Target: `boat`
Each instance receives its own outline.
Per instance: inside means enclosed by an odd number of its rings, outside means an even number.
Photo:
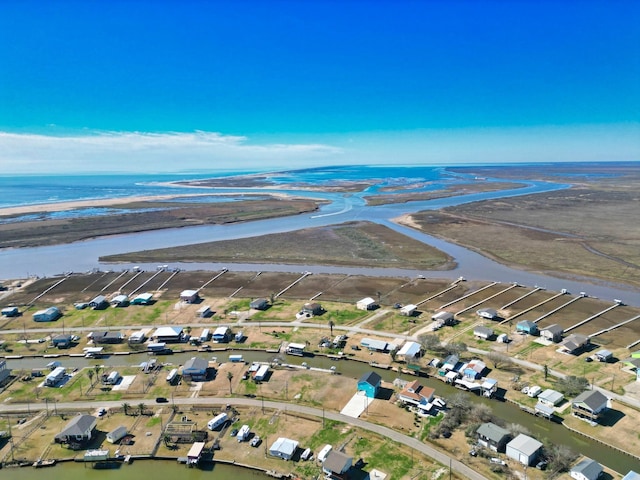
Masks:
[[[57,463],[55,459],[46,460],[38,459],[37,461],[33,463],[33,467],[36,468],[41,468],[46,467],[53,466]]]

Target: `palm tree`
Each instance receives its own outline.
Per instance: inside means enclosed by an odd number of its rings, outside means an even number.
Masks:
[[[144,403],[140,403],[139,405],[138,403],[138,408],[140,412],[140,415],[144,415],[145,405]]]
[[[100,374],[101,368],[99,365],[95,365],[94,368],[96,378],[96,382],[97,381]]]
[[[90,370],[87,372],[87,376],[89,377],[91,384],[92,386],[93,384],[94,371]]]
[[[130,405],[127,403],[123,403],[122,406],[123,410],[125,415],[129,415],[129,411]]]
[[[332,337],[333,335],[333,327],[335,326],[335,322],[333,320],[329,320],[328,324],[330,328],[330,333]]]
[[[232,372],[230,371],[228,371],[227,374],[227,378],[229,382],[230,394],[232,394],[232,380],[234,376]]]

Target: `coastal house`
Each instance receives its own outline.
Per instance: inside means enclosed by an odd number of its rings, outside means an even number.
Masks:
[[[327,479],[339,480],[343,480],[347,478],[347,473],[352,466],[353,458],[335,449],[332,449],[326,456],[325,460],[322,463],[322,469]]]
[[[97,418],[91,415],[79,414],[69,421],[61,432],[54,437],[55,443],[69,444],[73,443],[82,445],[85,444],[91,440],[97,424]]]
[[[109,304],[108,303],[105,296],[102,295],[98,295],[89,302],[89,307],[93,309],[94,310],[101,310],[107,308]]]
[[[18,307],[13,306],[11,307],[7,307],[3,308],[1,312],[2,316],[7,317],[15,317],[19,316],[19,311]]]
[[[411,317],[415,316],[417,312],[417,305],[413,304],[409,304],[404,306],[400,309],[400,315]]]
[[[540,337],[547,340],[555,343],[559,343],[562,339],[564,331],[562,327],[556,324],[552,324],[540,330]]]
[[[117,331],[97,331],[89,333],[89,338],[96,344],[116,344],[121,343],[124,337],[122,333]]]
[[[577,480],[596,480],[602,475],[603,471],[603,467],[599,463],[594,460],[585,457],[575,465],[571,468],[569,473],[571,477]]]
[[[155,341],[159,343],[174,343],[181,342],[183,337],[183,328],[178,326],[172,326],[170,327],[158,327],[153,334],[151,338]]]
[[[72,344],[72,335],[66,334],[61,334],[53,337],[51,341],[52,345],[57,348],[62,349],[69,348]]]
[[[2,385],[10,378],[11,374],[11,369],[7,368],[6,360],[4,359],[0,359],[0,385]]]
[[[217,343],[228,343],[233,336],[231,329],[227,326],[221,326],[216,328],[212,335],[212,340]]]
[[[620,480],[640,480],[640,473],[638,473],[632,470],[631,470]]]
[[[559,350],[564,353],[573,354],[577,354],[590,344],[590,340],[587,336],[579,334],[572,334],[567,337],[561,342]]]
[[[188,360],[185,363],[182,370],[182,377],[188,380],[199,381],[204,381],[207,377],[208,361],[204,359],[197,357],[193,357]]]
[[[138,295],[131,301],[132,306],[133,305],[148,305],[152,303],[153,299],[153,295],[150,293],[142,293]]]
[[[455,323],[454,314],[446,311],[440,311],[431,317],[434,322],[436,322],[437,326],[440,327],[447,325],[452,325]]]
[[[358,382],[357,387],[358,391],[363,391],[366,396],[370,398],[375,398],[380,388],[382,379],[381,379],[380,375],[375,372],[371,371],[366,373],[362,375]]]
[[[302,310],[303,314],[307,314],[311,316],[314,316],[321,315],[324,311],[322,307],[319,303],[305,303],[302,308]]]
[[[62,315],[60,311],[57,307],[49,307],[49,308],[36,311],[33,315],[33,320],[36,322],[49,322],[57,320]]]
[[[476,326],[474,329],[473,333],[475,337],[482,339],[488,340],[494,336],[494,330],[488,327],[482,326]]]
[[[613,358],[613,354],[610,350],[603,349],[595,353],[595,357],[597,361],[608,363],[606,362],[610,362]]]
[[[455,370],[459,362],[459,358],[457,355],[453,354],[448,356],[443,360],[443,363],[440,369],[440,371],[445,372],[452,371],[450,370]]]
[[[180,300],[185,303],[192,304],[197,303],[200,301],[200,297],[198,291],[196,290],[183,290],[180,295]]]
[[[531,335],[538,335],[538,329],[537,325],[533,321],[527,320],[523,320],[518,322],[516,326],[516,332]]]
[[[363,310],[367,311],[371,310],[375,310],[378,306],[377,302],[372,298],[371,297],[367,297],[360,300],[356,303],[356,308],[359,310]]]
[[[598,390],[588,390],[575,397],[571,403],[571,411],[573,415],[596,423],[606,411],[608,409],[609,399]]]
[[[398,351],[396,355],[398,358],[408,362],[412,359],[420,357],[421,353],[421,346],[418,342],[408,341],[403,344],[403,346]]]
[[[269,302],[264,298],[257,298],[259,299],[255,299],[250,302],[250,308],[252,309],[259,310],[263,311],[268,309],[269,305]]]
[[[115,296],[111,299],[110,304],[115,307],[125,307],[129,305],[129,299],[128,295],[120,294]]]
[[[417,380],[406,384],[404,388],[398,393],[398,400],[406,405],[411,405],[426,411],[428,405],[432,403],[434,397],[435,389],[424,386]]]
[[[564,395],[561,393],[552,389],[547,389],[538,395],[538,402],[550,407],[554,407],[560,404],[564,399]]]
[[[498,380],[490,378],[485,378],[481,386],[481,392],[484,397],[491,398],[495,395],[498,389]]]
[[[526,466],[531,466],[541,453],[543,444],[533,438],[523,434],[519,434],[519,435],[506,444],[506,455]]]
[[[286,350],[285,350],[287,354],[299,356],[304,356],[305,352],[306,344],[302,343],[289,343],[287,346]]]
[[[131,344],[140,344],[145,342],[147,338],[149,331],[148,329],[144,329],[132,333],[128,338],[128,343]]]
[[[465,366],[462,373],[466,378],[471,379],[477,379],[481,377],[483,372],[487,369],[486,364],[482,361],[478,359],[474,359]]]
[[[479,317],[485,319],[491,320],[495,320],[499,319],[498,313],[495,309],[489,308],[483,308],[481,309],[480,309],[476,312]]]
[[[361,346],[375,352],[387,352],[389,348],[389,345],[386,341],[367,338],[363,338],[360,343]]]
[[[299,442],[294,440],[282,437],[280,437],[269,447],[269,455],[280,458],[286,460],[290,460],[295,454],[298,448]]]
[[[478,443],[483,446],[497,452],[504,452],[508,441],[512,437],[509,431],[493,423],[489,422],[480,425],[477,430]]]

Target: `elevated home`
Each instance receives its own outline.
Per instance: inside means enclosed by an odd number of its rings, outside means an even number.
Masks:
[[[140,330],[133,333],[128,337],[128,343],[131,344],[140,344],[147,340],[147,335],[149,331],[145,329],[146,330]]]
[[[358,382],[357,387],[358,391],[364,391],[365,395],[370,398],[375,398],[380,388],[382,379],[381,379],[380,375],[375,372],[371,371],[366,373],[362,375]]]
[[[436,322],[439,327],[447,325],[452,325],[455,323],[454,314],[446,311],[441,311],[431,316],[432,320]]]
[[[305,303],[302,308],[302,312],[305,314],[308,314],[312,316],[321,315],[324,311],[322,307],[319,303]]]
[[[576,354],[580,353],[584,348],[590,344],[590,340],[587,336],[579,334],[571,334],[562,341],[560,345],[560,349],[563,353]]]
[[[200,301],[200,297],[198,291],[196,290],[183,290],[180,295],[180,300],[185,303],[194,304],[192,303],[197,303]]]
[[[108,303],[105,296],[101,295],[98,295],[89,302],[89,307],[95,310],[101,310],[107,308],[109,304]]]
[[[606,411],[608,408],[609,401],[607,397],[598,390],[588,390],[575,397],[571,404],[571,411],[573,415],[586,419],[590,421],[597,422]]]
[[[489,308],[482,308],[476,312],[479,317],[490,320],[496,320],[500,318],[497,311],[495,309]]]
[[[490,422],[481,424],[477,431],[478,443],[483,446],[497,452],[504,452],[508,441],[512,437],[509,431],[493,423]]]
[[[387,352],[389,349],[389,345],[386,341],[367,338],[363,338],[360,343],[361,346],[375,352]]]
[[[61,334],[53,337],[51,341],[52,345],[57,348],[62,349],[70,348],[72,344],[72,335],[65,334]]]
[[[81,414],[70,420],[62,431],[55,436],[55,443],[71,444],[70,443],[84,444],[88,442],[92,439],[95,428],[97,424],[97,418],[93,416]]]
[[[250,307],[251,309],[262,310],[266,310],[269,306],[269,302],[264,298],[257,298],[259,299],[255,299],[250,302]]]
[[[603,474],[603,468],[598,462],[586,457],[571,468],[569,473],[571,477],[577,480],[596,480]]]
[[[185,379],[189,380],[198,381],[204,381],[207,377],[208,361],[204,359],[197,357],[193,357],[188,360],[185,363],[182,370],[182,375]]]
[[[286,353],[291,355],[304,356],[304,351],[306,347],[306,344],[298,343],[289,343],[286,349]]]
[[[110,302],[111,305],[115,307],[125,307],[129,305],[129,298],[127,295],[121,294],[119,295],[115,295]]]
[[[426,411],[433,400],[435,391],[433,388],[424,386],[417,380],[408,383],[398,395],[398,399],[405,404],[412,405]]]
[[[483,372],[486,370],[486,364],[482,361],[478,359],[474,359],[466,365],[462,372],[465,377],[471,379],[477,379],[481,377]]]
[[[485,378],[485,379],[481,385],[481,389],[482,395],[488,398],[492,398],[498,390],[498,380],[489,378]]]
[[[153,295],[150,293],[144,293],[137,295],[131,302],[132,305],[148,305],[152,303]]]
[[[230,328],[226,326],[220,326],[213,332],[212,339],[214,342],[221,343],[228,343],[233,336],[233,334]]]
[[[552,324],[540,330],[540,337],[555,343],[561,342],[564,331],[562,327],[556,324]]]
[[[19,316],[19,311],[18,307],[12,306],[14,307],[7,307],[3,308],[1,312],[2,316],[7,317],[14,317]]]
[[[542,449],[542,443],[529,436],[522,434],[520,434],[515,438],[506,444],[506,455],[524,465],[529,466],[533,464],[538,458]]]
[[[520,333],[531,335],[538,335],[538,329],[537,325],[533,322],[529,320],[523,320],[518,322],[516,326],[516,331]]]
[[[492,338],[494,335],[494,330],[488,327],[482,326],[476,326],[474,329],[473,333],[475,337],[486,340]]]
[[[322,463],[322,469],[325,474],[327,479],[339,480],[343,480],[347,478],[347,473],[352,466],[353,458],[335,449],[332,449],[326,456],[325,460]]]
[[[57,320],[62,315],[60,311],[57,307],[49,307],[49,308],[36,311],[33,315],[33,320],[36,322],[49,322]]]
[[[360,300],[356,303],[356,308],[360,310],[364,310],[367,311],[376,309],[378,306],[377,302],[372,298],[371,297],[367,297]]]
[[[153,334],[151,338],[160,343],[174,343],[181,342],[183,338],[183,328],[176,326],[169,327],[158,327]]]
[[[550,407],[554,407],[560,404],[564,399],[564,395],[561,393],[552,389],[547,389],[538,395],[538,402],[542,404]]]
[[[441,371],[446,372],[450,371],[451,370],[455,370],[459,362],[459,358],[457,355],[453,354],[448,356],[443,360],[443,363],[441,367]]]
[[[409,304],[404,306],[400,309],[400,315],[411,317],[417,314],[417,305],[411,304]]]
[[[297,441],[282,437],[280,437],[270,446],[269,450],[269,454],[276,457],[281,458],[285,460],[290,460],[295,454],[299,444]]]
[[[92,339],[95,344],[116,344],[121,343],[123,339],[123,335],[121,332],[113,331],[98,331],[90,333],[92,334],[88,337]]]
[[[397,357],[398,357],[406,361],[416,358],[420,357],[421,353],[421,346],[418,342],[408,341],[404,343],[404,344],[397,353]]]

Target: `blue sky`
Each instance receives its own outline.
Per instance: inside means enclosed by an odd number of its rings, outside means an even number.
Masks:
[[[5,171],[103,170],[106,161],[116,170],[137,168],[184,169],[255,167],[349,163],[449,163],[640,159],[640,2],[619,0],[381,1],[135,1],[65,1],[3,0],[0,4],[0,163]]]

